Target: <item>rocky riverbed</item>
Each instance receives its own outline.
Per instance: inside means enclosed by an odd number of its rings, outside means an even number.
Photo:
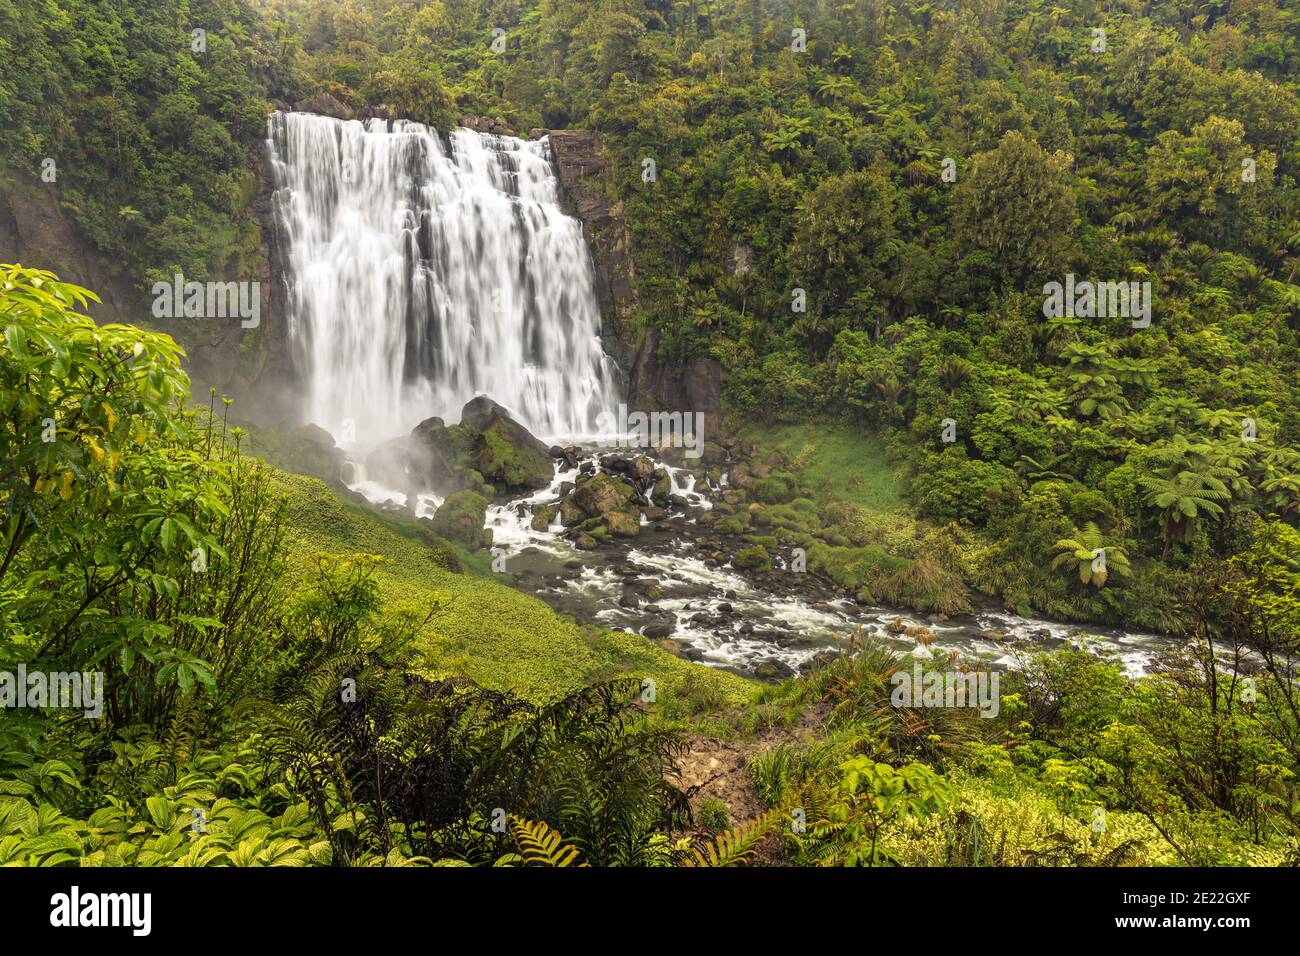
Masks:
[[[488,399],[475,399],[455,427],[435,418],[418,426],[409,438],[387,443],[354,467],[350,486],[377,504],[407,511],[431,522],[435,531],[472,548],[491,547],[494,570],[574,619],[638,633],[687,659],[773,680],[806,670],[869,637],[923,656],[975,658],[994,668],[1014,667],[1026,653],[1072,644],[1114,653],[1131,673],[1142,673],[1167,637],[1023,618],[986,601],[962,615],[927,614],[875,605],[855,597],[807,568],[801,549],[752,521],[771,521],[751,498],[756,484],[776,480],[779,454],[757,459],[753,448],[738,442],[704,445],[702,457],[687,459],[681,449],[638,449],[612,436],[546,447]]]
[[[762,566],[742,558],[753,549],[741,535],[717,531],[715,502],[725,508],[726,471],[711,480],[706,472],[658,462],[651,454],[567,448],[552,485],[528,497],[491,507],[487,517],[500,567],[517,585],[577,619],[642,634],[686,658],[762,677],[780,678],[812,667],[868,636],[919,655],[977,657],[996,667],[1012,667],[1025,652],[1072,644],[1113,650],[1133,673],[1139,673],[1166,638],[1023,618],[988,603],[968,615],[948,616],[881,607],[851,598],[820,576],[799,570],[794,548],[774,549]],[[589,541],[592,516],[571,518],[568,528],[559,516],[586,468],[587,484],[627,481],[640,462],[648,487],[662,468],[672,488],[663,506],[652,493],[639,501],[642,510],[635,534],[608,533]],[[536,515],[558,515],[543,524]]]

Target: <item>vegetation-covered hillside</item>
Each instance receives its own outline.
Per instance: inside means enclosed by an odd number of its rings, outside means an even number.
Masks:
[[[978,598],[1049,617],[1154,629],[1182,640],[1140,679],[1114,661],[1071,649],[1029,656],[1004,676],[998,714],[896,704],[894,675],[972,663],[900,657],[854,634],[841,657],[805,676],[769,685],[687,662],[641,636],[573,622],[493,578],[484,561],[416,521],[379,513],[253,457],[219,396],[190,396],[180,348],[166,335],[86,320],[87,293],[30,263],[0,268],[0,671],[102,674],[101,720],[37,703],[5,710],[0,725],[0,865],[413,864],[1296,865],[1300,852],[1300,189],[1300,7],[1292,0],[1201,2],[782,0],[0,0],[0,192],[48,188],[94,246],[144,290],[159,278],[256,278],[268,268],[257,210],[267,111],[326,94],[353,111],[448,126],[492,119],[513,130],[595,129],[610,163],[601,180],[631,229],[639,335],[655,329],[670,367],[706,356],[721,365],[727,428],[775,453],[782,470],[726,515],[739,533],[764,512],[770,524],[752,543],[806,547],[812,570],[857,598],[956,613]]]

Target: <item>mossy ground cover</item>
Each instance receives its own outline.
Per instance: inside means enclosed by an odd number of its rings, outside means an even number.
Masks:
[[[887,462],[884,443],[874,436],[846,426],[806,424],[763,425],[750,424],[740,428],[739,437],[755,442],[763,449],[780,451],[792,464],[791,469],[809,484],[821,504],[836,500],[848,502],[865,511],[876,513],[887,512],[903,504],[899,481],[892,466]]]
[[[360,552],[378,555],[385,559],[375,574],[387,607],[426,606],[437,600],[446,606],[426,627],[422,640],[427,677],[465,676],[490,689],[511,690],[536,702],[558,696],[594,680],[621,675],[648,677],[656,681],[656,703],[669,714],[745,704],[759,686],[741,677],[679,659],[638,635],[581,626],[558,616],[540,600],[492,579],[486,559],[457,553],[464,573],[449,571],[443,557],[424,540],[424,526],[401,516],[380,514],[363,505],[344,501],[316,479],[276,472],[276,482],[288,498],[290,574],[305,575],[318,553],[345,556]]]

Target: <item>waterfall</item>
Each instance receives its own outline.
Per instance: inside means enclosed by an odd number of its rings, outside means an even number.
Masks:
[[[268,146],[274,180],[273,208],[282,248],[289,344],[302,394],[302,418],[364,448],[405,432],[430,415],[457,422],[463,404],[478,394],[490,395],[537,435],[560,436],[595,432],[597,419],[619,401],[618,369],[602,350],[593,270],[579,221],[563,213],[547,140],[532,141],[455,129],[447,146],[433,129],[409,121],[344,121],[312,114],[275,112],[268,121]]]

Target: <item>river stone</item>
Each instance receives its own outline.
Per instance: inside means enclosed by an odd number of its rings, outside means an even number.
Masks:
[[[828,665],[837,659],[839,655],[836,651],[830,650],[823,650],[814,655],[812,659],[804,664],[801,669],[805,673],[809,673],[820,669]]]
[[[612,534],[619,537],[636,537],[640,531],[640,523],[636,515],[621,511],[610,511],[604,515],[604,520]]]
[[[545,532],[557,513],[557,509],[553,505],[537,503],[533,506],[532,513],[532,519],[530,525],[533,530],[540,532]]]
[[[485,479],[513,488],[539,489],[549,486],[554,473],[547,446],[511,417],[507,410],[486,396],[477,396],[462,408],[460,429],[473,431],[472,450],[475,467]]]
[[[655,481],[652,489],[652,493],[655,499],[663,501],[670,494],[671,490],[671,477],[665,468],[660,467],[655,470],[654,475]]]
[[[640,455],[631,462],[630,471],[633,477],[642,482],[649,482],[655,475],[655,465],[653,461],[644,455]]]
[[[608,537],[610,533],[608,524],[604,518],[597,516],[598,517],[589,518],[577,527],[576,533],[589,535],[597,539],[603,539]]]
[[[622,510],[632,498],[635,492],[632,486],[625,480],[603,473],[595,476],[579,485],[574,492],[572,498],[586,514],[594,516]]]
[[[463,464],[469,449],[457,433],[447,427],[440,417],[431,417],[419,423],[412,431],[408,439],[398,439],[399,447],[390,449],[389,453],[405,454],[407,465],[415,474],[426,479],[428,486],[439,491],[466,486]],[[367,460],[367,468],[371,468],[371,455]]]
[[[654,639],[665,638],[671,637],[675,630],[675,624],[671,622],[656,622],[646,626],[643,630],[643,636]]]
[[[629,583],[629,587],[633,588],[637,593],[652,601],[660,599],[663,594],[662,589],[657,581],[653,579],[640,579]]]
[[[754,675],[760,679],[771,680],[781,680],[793,676],[796,672],[785,663],[775,658],[769,658],[756,665],[754,669]]]
[[[766,548],[760,544],[756,544],[751,547],[737,551],[731,561],[736,568],[754,570],[771,570],[771,562]]]
[[[566,527],[576,526],[586,520],[587,514],[570,497],[564,499],[559,506],[559,513],[562,524]]]
[[[463,544],[472,551],[492,546],[492,532],[484,527],[488,500],[470,490],[451,494],[438,508],[432,517],[430,527],[439,536]]]

